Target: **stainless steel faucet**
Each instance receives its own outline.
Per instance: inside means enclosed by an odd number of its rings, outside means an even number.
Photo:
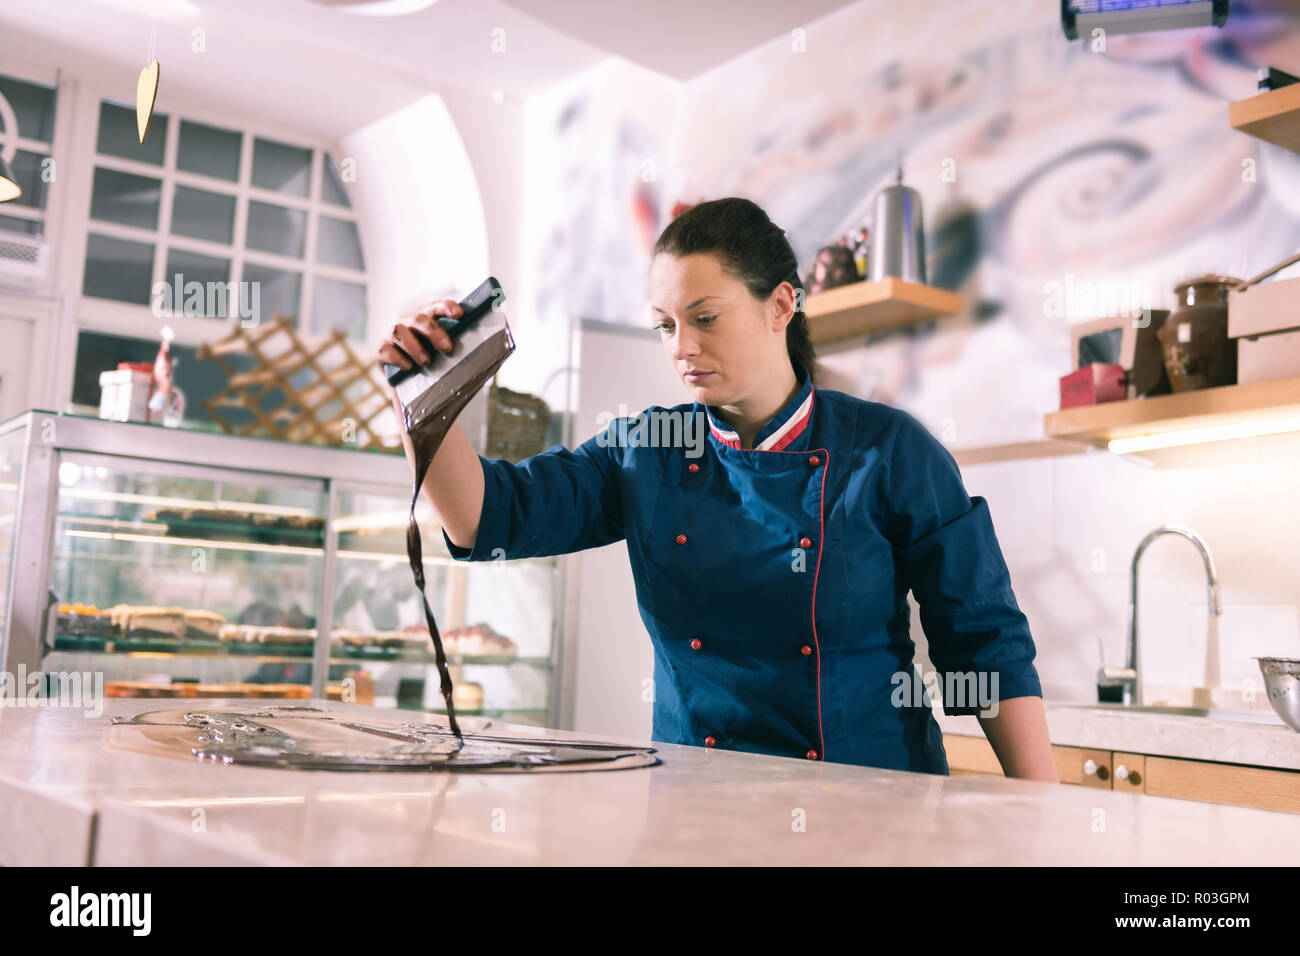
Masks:
[[[1218,593],[1217,573],[1207,542],[1193,529],[1179,525],[1165,525],[1150,532],[1139,543],[1133,556],[1130,572],[1130,596],[1127,611],[1127,666],[1123,668],[1100,667],[1098,674],[1098,688],[1121,686],[1123,705],[1138,706],[1142,705],[1142,694],[1138,663],[1137,603],[1138,599],[1138,565],[1141,557],[1151,541],[1164,534],[1178,534],[1191,540],[1201,554],[1207,575],[1209,613],[1212,617],[1221,615],[1222,609]]]

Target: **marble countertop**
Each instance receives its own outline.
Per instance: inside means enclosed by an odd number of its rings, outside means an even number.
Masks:
[[[1282,722],[1272,711],[1242,714],[1239,719],[1088,709],[1074,704],[1049,702],[1044,706],[1052,744],[1288,769],[1300,770],[1300,734]],[[983,737],[983,732],[975,716],[946,716],[938,706],[933,711],[943,733]]]
[[[170,708],[168,701],[110,700],[97,718],[72,708],[0,707],[0,864],[209,865],[244,863],[349,865],[468,864],[818,864],[1291,865],[1300,839],[1300,815],[993,777],[950,777],[659,744],[660,766],[611,772],[490,774],[312,772],[232,766],[124,751],[108,745],[109,735],[138,732],[110,725],[110,717]],[[361,718],[392,719],[395,712],[342,703],[313,701],[311,705]],[[401,711],[401,720],[439,722],[437,717]],[[248,701],[205,701],[205,706],[248,706]],[[612,739],[547,730],[550,737]],[[520,734],[538,734],[538,728],[511,727]]]

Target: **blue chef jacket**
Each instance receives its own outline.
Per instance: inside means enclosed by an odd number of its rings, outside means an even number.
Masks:
[[[475,545],[468,550],[443,539],[456,560],[518,559],[574,552],[626,539],[640,613],[655,648],[652,740],[940,774],[949,772],[939,729],[913,664],[908,589],[917,599],[945,713],[976,714],[982,706],[971,693],[957,706],[946,674],[983,675],[986,700],[1041,695],[1028,621],[1016,602],[985,498],[968,495],[954,459],[918,420],[901,410],[814,385],[799,368],[800,391],[759,431],[748,451],[712,406],[689,403],[618,418],[573,451],[559,444],[517,463],[483,457],[484,499]],[[690,415],[695,429],[671,428]]]

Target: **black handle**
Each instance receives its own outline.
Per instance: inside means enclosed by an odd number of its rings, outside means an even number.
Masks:
[[[505,294],[497,280],[490,276],[459,304],[463,314],[459,317],[439,316],[436,321],[439,326],[445,330],[453,342],[493,309],[498,301],[504,301]],[[420,371],[420,365],[400,347],[393,345],[414,364],[407,370],[395,365],[384,363],[383,370],[389,384],[394,386]],[[440,353],[421,331],[411,328],[411,332],[425,351],[432,357]]]

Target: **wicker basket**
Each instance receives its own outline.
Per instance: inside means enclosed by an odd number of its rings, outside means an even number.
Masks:
[[[488,414],[485,458],[500,458],[514,463],[543,451],[551,413],[547,404],[539,397],[497,386],[495,375],[488,388]]]

